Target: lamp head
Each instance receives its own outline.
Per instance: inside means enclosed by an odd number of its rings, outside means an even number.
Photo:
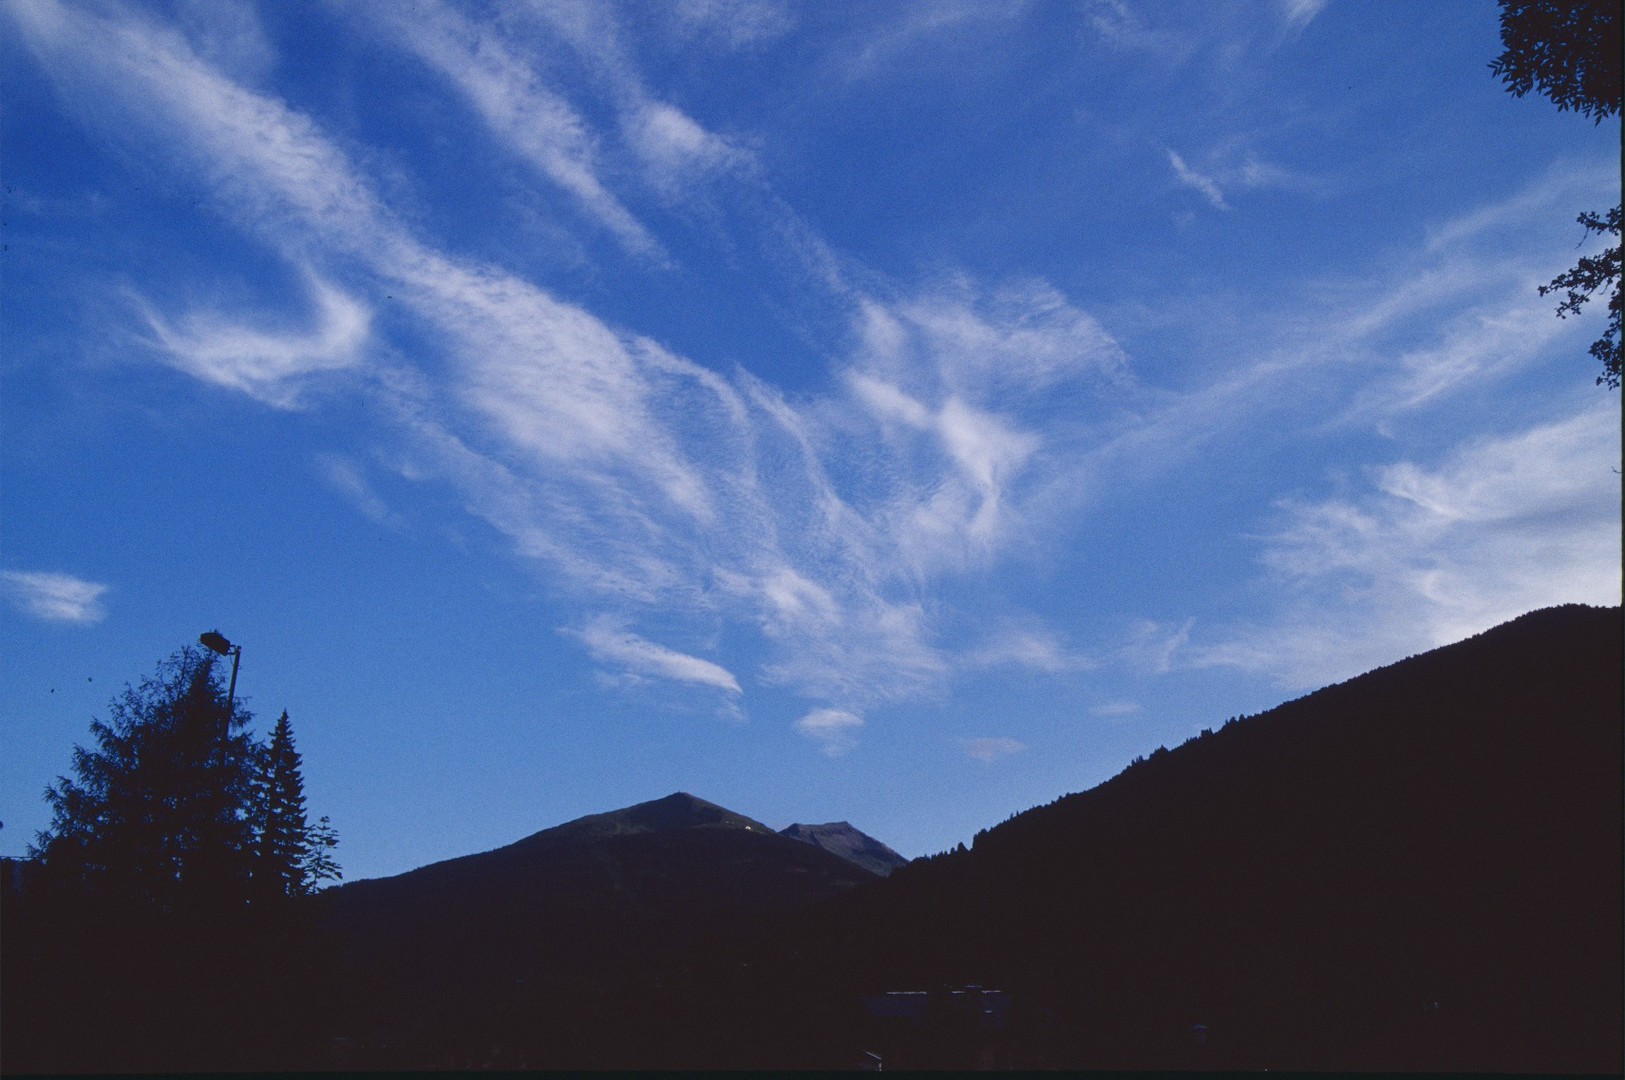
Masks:
[[[203,646],[220,655],[229,655],[232,649],[231,643],[216,631],[211,631],[200,634],[199,641]]]

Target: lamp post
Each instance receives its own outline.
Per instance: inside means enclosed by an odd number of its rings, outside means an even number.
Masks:
[[[221,656],[230,655],[233,660],[228,693],[227,721],[229,725],[234,709],[234,692],[242,646],[232,644],[217,631],[211,631],[200,634],[199,643]]]

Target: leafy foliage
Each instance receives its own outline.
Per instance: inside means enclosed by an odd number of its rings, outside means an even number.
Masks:
[[[1588,351],[1603,364],[1604,371],[1596,381],[1616,389],[1620,386],[1621,366],[1621,294],[1617,284],[1621,271],[1621,246],[1617,243],[1596,256],[1582,257],[1575,267],[1539,288],[1541,296],[1554,292],[1566,292],[1566,297],[1556,310],[1561,319],[1578,312],[1596,291],[1615,285],[1608,304],[1609,320],[1603,336],[1593,343]],[[1578,220],[1589,236],[1593,234],[1619,236],[1621,227],[1621,206],[1617,205],[1604,216],[1589,212],[1579,215]]]
[[[1620,111],[1622,90],[1621,0],[1502,0],[1501,35],[1504,51],[1489,67],[1518,98],[1536,88],[1562,110],[1574,110],[1598,123]],[[1621,270],[1620,205],[1605,214],[1583,213],[1578,219],[1588,235],[1613,234],[1617,243],[1598,256],[1582,258],[1576,266],[1539,289],[1541,295],[1563,291],[1567,296],[1556,310],[1560,318],[1577,313],[1596,291],[1612,289],[1609,301],[1610,318],[1604,333],[1588,350],[1604,367],[1596,382],[1618,389],[1621,371],[1621,299],[1618,284]]]
[[[1489,65],[1493,73],[1503,78],[1512,94],[1519,97],[1536,88],[1562,110],[1575,110],[1597,122],[1619,111],[1621,96],[1621,0],[1501,0],[1501,38],[1505,52]]]

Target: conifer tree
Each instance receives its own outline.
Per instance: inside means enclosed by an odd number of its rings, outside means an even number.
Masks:
[[[39,834],[30,854],[42,861],[50,880],[157,911],[239,904],[246,896],[251,856],[251,826],[248,818],[255,748],[245,730],[251,715],[226,699],[210,653],[188,646],[161,663],[156,674],[112,701],[108,721],[92,721],[95,748],[75,747],[72,761],[77,780],[60,777],[45,793],[54,815],[50,828]]]
[[[328,818],[324,817],[315,825],[307,823],[301,757],[296,749],[287,711],[283,711],[262,750],[256,785],[254,876],[257,896],[283,898],[308,894],[323,880],[336,879],[341,875],[331,852],[338,840]]]
[[[336,881],[342,879],[342,870],[331,852],[338,844],[337,832],[327,815],[323,815],[307,834],[307,851],[304,864],[306,890],[313,891],[318,882],[324,881]]]

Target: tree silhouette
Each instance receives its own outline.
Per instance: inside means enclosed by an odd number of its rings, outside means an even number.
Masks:
[[[54,818],[32,847],[27,879],[8,881],[0,960],[6,981],[0,1007],[8,1071],[53,1073],[242,1071],[310,1065],[324,1046],[322,1012],[337,970],[322,933],[316,906],[302,899],[316,883],[339,876],[331,852],[337,838],[326,818],[312,827],[305,817],[300,760],[285,713],[262,745],[246,732],[252,714],[231,700],[212,653],[188,646],[159,663],[156,674],[114,699],[105,720],[92,721],[92,745],[74,748],[71,777],[60,777],[45,793]]]
[[[300,755],[296,749],[288,714],[284,710],[273,728],[268,743],[263,749],[256,782],[254,875],[256,896],[283,898],[309,894],[320,881],[340,878],[339,868],[331,853],[338,840],[328,818],[324,817],[314,826],[307,822]]]
[[[245,897],[250,872],[251,828],[247,815],[256,750],[245,729],[252,715],[227,699],[214,668],[215,655],[187,646],[161,663],[156,674],[112,701],[108,721],[92,721],[95,748],[75,747],[72,764],[77,780],[61,776],[44,794],[54,813],[50,828],[40,833],[29,855],[40,859],[50,880],[158,912],[240,903]]]
[[[1502,55],[1490,64],[1492,72],[1503,79],[1512,95],[1520,97],[1536,88],[1562,110],[1574,110],[1598,123],[1620,111],[1622,90],[1621,1],[1617,0],[1501,0]],[[1617,242],[1598,256],[1582,258],[1575,267],[1538,289],[1542,297],[1556,291],[1567,295],[1556,311],[1560,318],[1577,313],[1597,290],[1609,290],[1609,320],[1604,333],[1588,350],[1604,367],[1596,382],[1618,389],[1621,375],[1621,296],[1618,285],[1621,269],[1621,248]],[[1578,219],[1588,238],[1591,234],[1620,236],[1621,206],[1604,214],[1582,213]]]
[[[1501,0],[1501,38],[1505,51],[1489,67],[1507,83],[1510,92],[1519,97],[1536,88],[1562,110],[1574,110],[1598,122],[1618,111],[1621,98],[1621,0]]]
[[[1560,319],[1578,313],[1594,292],[1613,284],[1613,291],[1609,299],[1609,321],[1603,335],[1591,345],[1589,352],[1602,363],[1605,372],[1596,379],[1598,383],[1617,389],[1620,384],[1622,352],[1621,334],[1622,300],[1618,282],[1621,272],[1621,246],[1617,243],[1596,256],[1581,257],[1577,265],[1538,289],[1541,296],[1563,291],[1567,296],[1556,308]],[[1580,214],[1578,220],[1588,238],[1591,234],[1620,236],[1622,206],[1617,205],[1604,216],[1589,212]]]

